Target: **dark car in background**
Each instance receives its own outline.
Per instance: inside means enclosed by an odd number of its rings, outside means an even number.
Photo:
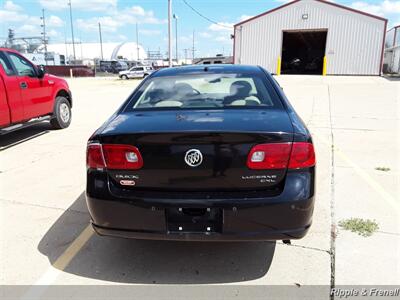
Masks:
[[[315,156],[312,140],[309,132],[288,101],[282,90],[271,75],[261,67],[237,65],[209,65],[162,69],[151,74],[143,81],[115,114],[89,138],[87,149],[87,177],[86,198],[94,229],[98,234],[132,238],[182,240],[221,240],[228,241],[298,239],[304,237],[311,225],[314,205],[315,173]]]
[[[103,60],[99,62],[99,67],[100,71],[105,72],[117,74],[121,71],[123,71],[128,70],[129,66],[128,66],[127,62],[119,60],[105,61]]]

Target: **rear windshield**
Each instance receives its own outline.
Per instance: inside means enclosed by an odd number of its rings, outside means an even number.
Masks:
[[[134,95],[133,101],[130,102],[129,110],[151,110],[174,109],[215,109],[238,108],[282,108],[281,103],[268,80],[262,77],[236,74],[196,74],[192,75],[183,75],[177,76],[149,78],[146,82]]]

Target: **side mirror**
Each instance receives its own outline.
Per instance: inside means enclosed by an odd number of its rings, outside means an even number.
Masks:
[[[41,66],[38,66],[37,71],[37,76],[40,80],[41,79],[45,76],[46,71],[45,73],[45,69],[43,65],[39,65]]]

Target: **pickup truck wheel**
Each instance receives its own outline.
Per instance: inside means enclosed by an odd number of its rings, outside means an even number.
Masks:
[[[53,117],[50,122],[53,128],[56,129],[62,129],[66,128],[70,125],[71,121],[71,109],[69,101],[64,97],[60,96],[59,95],[56,99],[54,108]]]
[[[127,75],[123,75],[122,74],[121,79],[128,80],[128,76]]]

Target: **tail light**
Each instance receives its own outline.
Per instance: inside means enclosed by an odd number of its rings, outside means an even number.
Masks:
[[[289,169],[294,169],[311,167],[315,165],[315,154],[313,144],[304,142],[295,142],[292,147],[292,151],[291,153],[289,165]]]
[[[251,169],[279,169],[286,168],[288,164],[291,147],[291,143],[277,143],[273,144],[260,144],[253,147],[250,152],[248,157],[247,166]]]
[[[143,164],[143,160],[139,151],[136,147],[128,145],[108,144],[103,145],[104,156],[106,163],[107,169],[138,169],[142,168]]]
[[[284,169],[288,168],[293,169],[310,167],[315,165],[315,155],[313,146],[311,143],[299,142],[293,143],[283,143],[261,144],[254,146],[249,153],[247,161],[247,165],[249,169]]]
[[[136,147],[128,145],[112,144],[89,144],[87,152],[87,166],[90,168],[105,168],[118,170],[127,169],[138,169],[142,168],[143,164],[143,160],[139,150]]]
[[[88,144],[87,148],[86,159],[86,164],[88,168],[96,168],[94,169],[101,168],[106,168],[105,163],[103,155],[101,144]]]

